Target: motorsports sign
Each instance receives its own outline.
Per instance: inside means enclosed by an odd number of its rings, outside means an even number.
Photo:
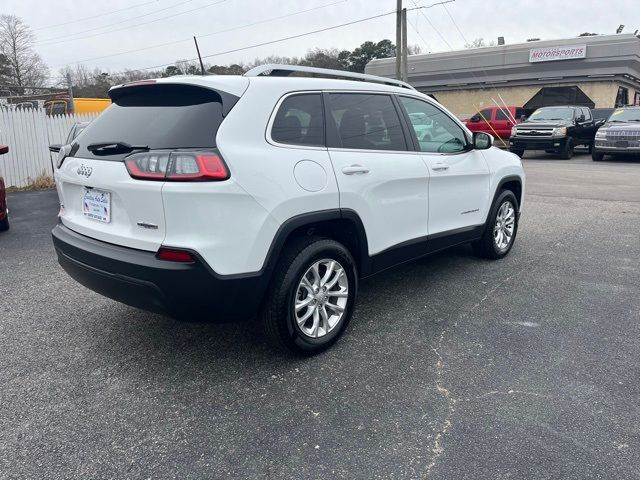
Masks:
[[[538,62],[553,61],[560,60],[586,58],[586,45],[571,45],[573,46],[559,47],[551,47],[531,49],[530,52],[529,62],[533,63]]]

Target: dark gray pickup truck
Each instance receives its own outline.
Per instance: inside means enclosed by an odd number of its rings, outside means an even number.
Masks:
[[[558,154],[562,159],[568,159],[572,157],[575,145],[585,145],[591,150],[597,129],[604,121],[594,119],[591,111],[588,107],[572,106],[554,106],[540,108],[535,111],[524,121],[513,128],[509,142],[510,151],[522,157],[525,150],[544,150],[548,153]]]

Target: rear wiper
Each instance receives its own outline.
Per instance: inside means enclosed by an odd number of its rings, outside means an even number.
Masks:
[[[135,150],[149,150],[149,146],[140,146],[132,145],[126,142],[120,141],[114,141],[112,142],[98,142],[89,144],[86,148],[91,152],[104,152],[109,150],[113,150],[121,152],[129,152]]]

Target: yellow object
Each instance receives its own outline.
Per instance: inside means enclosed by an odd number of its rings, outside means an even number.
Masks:
[[[111,100],[107,98],[74,98],[74,113],[98,113],[103,111],[111,104]],[[72,113],[69,108],[69,101],[66,99],[53,99],[45,102],[44,107],[48,115],[59,115]]]

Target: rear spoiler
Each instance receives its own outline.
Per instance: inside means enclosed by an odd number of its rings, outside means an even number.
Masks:
[[[118,85],[110,88],[108,94],[114,104],[118,100],[132,94],[143,92],[148,89],[159,90],[171,90],[175,88],[192,89],[200,89],[215,93],[220,99],[222,106],[222,115],[226,116],[236,104],[240,97],[224,91],[201,85],[191,84],[180,82],[167,82],[157,83],[156,80],[141,80]]]

